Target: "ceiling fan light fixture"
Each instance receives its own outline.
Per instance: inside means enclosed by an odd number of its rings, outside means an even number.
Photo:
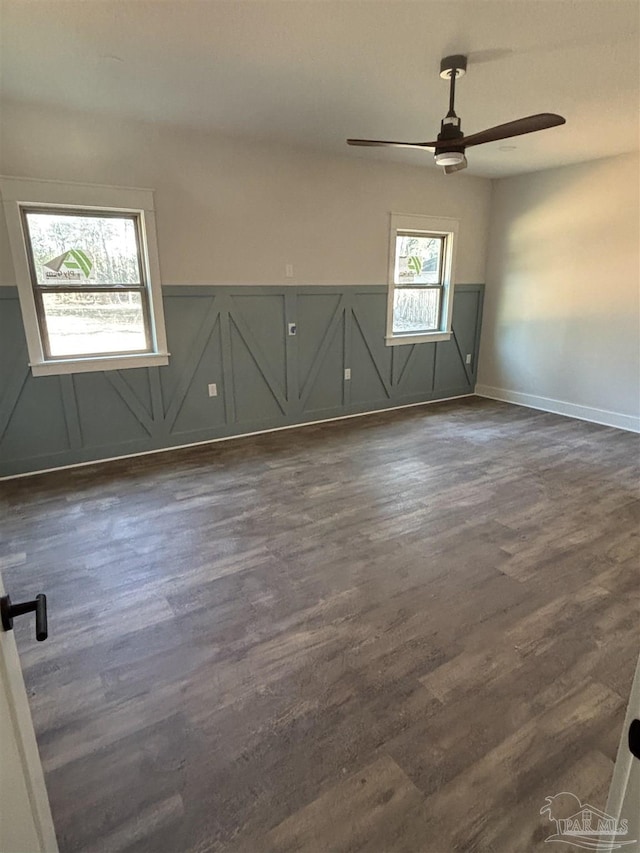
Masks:
[[[449,152],[440,152],[435,154],[435,161],[437,165],[444,166],[449,166],[461,164],[464,160],[464,153],[459,151],[451,151]]]
[[[467,136],[462,133],[460,120],[454,109],[456,78],[463,76],[467,67],[467,57],[463,55],[453,55],[441,59],[440,76],[449,82],[449,109],[442,121],[440,133],[435,141],[417,142],[407,142],[384,140],[358,139],[347,139],[348,145],[397,147],[421,150],[434,149],[435,164],[444,167],[446,175],[467,168],[467,161],[464,151],[469,147],[512,138],[565,124],[565,118],[554,113],[542,113],[528,116],[483,130]],[[515,150],[516,146],[504,145],[499,148],[504,151]]]

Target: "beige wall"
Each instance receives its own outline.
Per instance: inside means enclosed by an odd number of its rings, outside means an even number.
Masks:
[[[638,429],[640,409],[639,161],[636,153],[494,181],[479,378],[479,391],[536,406],[536,397],[566,405],[555,406],[546,401],[541,407]],[[606,416],[599,416],[592,410],[603,410]],[[607,412],[621,417],[606,417]]]
[[[88,116],[7,103],[3,108],[0,174],[58,180],[149,187],[155,190],[160,259],[164,284],[353,284],[386,283],[389,212],[416,213],[460,219],[456,280],[462,283],[483,282],[491,181],[466,175],[444,176],[438,169],[348,157],[336,157],[142,122],[125,124]],[[7,258],[5,224],[0,221],[0,250],[3,256],[0,282],[11,283],[14,275]],[[294,265],[294,279],[285,279],[285,263]]]
[[[35,178],[155,188],[161,269],[165,284],[341,284],[384,283],[387,275],[388,225],[390,211],[454,217],[461,221],[456,281],[466,283],[485,281],[485,249],[490,246],[480,366],[480,391],[597,420],[596,409],[621,416],[616,425],[633,426],[639,415],[638,155],[628,155],[492,182],[462,174],[445,177],[437,169],[303,151],[144,122],[126,123],[25,105],[4,104],[1,125],[0,173]],[[0,219],[0,283],[14,282],[4,222]],[[294,265],[294,278],[285,278],[285,263]]]

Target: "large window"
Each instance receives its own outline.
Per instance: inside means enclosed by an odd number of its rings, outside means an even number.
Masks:
[[[434,219],[430,217],[392,214],[391,221],[389,293],[387,332],[386,343],[390,345],[449,339],[451,330],[452,285],[454,242],[458,223],[454,220]]]
[[[149,191],[123,190],[1,179],[32,370],[36,375],[93,370],[117,369],[167,363],[153,218],[152,195]],[[123,203],[121,208],[112,206],[114,201]],[[66,204],[72,198],[78,203]]]

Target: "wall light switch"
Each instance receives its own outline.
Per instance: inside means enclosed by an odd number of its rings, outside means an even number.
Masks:
[[[346,368],[344,371],[344,379],[346,380],[350,380],[351,378],[351,370],[350,368]]]
[[[467,354],[466,356],[465,363],[468,365],[470,365],[472,360],[472,356],[471,354]]]
[[[295,336],[297,332],[297,327],[296,323],[288,323],[288,334],[291,336]]]
[[[288,279],[293,277],[293,265],[291,264],[286,264],[285,267],[285,275]]]
[[[215,383],[212,383],[208,384],[208,393],[210,397],[216,397],[217,395],[217,384]]]

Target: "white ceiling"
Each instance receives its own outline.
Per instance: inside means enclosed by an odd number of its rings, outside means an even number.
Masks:
[[[635,0],[375,0],[77,0],[1,0],[2,96],[10,99],[156,121],[203,127],[223,133],[317,148],[353,157],[395,160],[434,167],[430,153],[401,150],[347,148],[346,136],[418,140],[433,138],[447,109],[447,83],[438,77],[440,57],[453,52],[469,54],[469,73],[459,82],[456,106],[467,133],[537,112],[556,112],[566,116],[567,125],[512,140],[515,150],[501,151],[502,141],[469,150],[470,173],[489,176],[515,174],[637,150],[640,64],[639,9]]]

